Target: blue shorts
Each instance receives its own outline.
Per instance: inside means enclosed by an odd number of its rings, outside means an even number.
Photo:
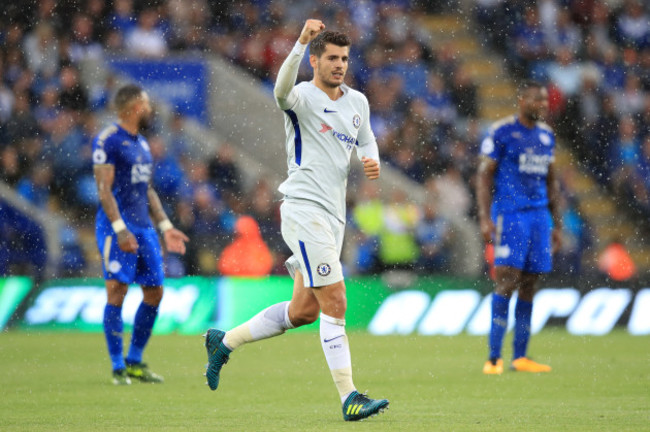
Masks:
[[[164,277],[163,260],[162,251],[158,235],[153,227],[144,228],[128,227],[136,238],[138,245],[137,253],[128,253],[121,250],[118,245],[117,238],[110,224],[99,219],[96,226],[96,234],[97,244],[102,260],[104,280],[114,279],[127,284],[135,283],[145,286],[162,286]]]
[[[507,266],[516,268],[528,273],[549,273],[552,268],[552,250],[551,243],[552,219],[548,208],[538,208],[510,213],[492,213],[496,229],[494,242],[495,246],[495,266]]]

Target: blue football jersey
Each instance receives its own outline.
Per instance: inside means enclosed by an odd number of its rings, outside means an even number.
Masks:
[[[492,213],[510,212],[548,206],[547,179],[549,166],[554,160],[555,137],[551,128],[540,121],[531,129],[523,125],[515,115],[492,124],[480,147],[481,154],[494,159],[497,163],[494,179],[494,192],[492,204]]]
[[[117,202],[120,213],[126,224],[139,227],[149,227],[153,226],[149,216],[147,190],[152,174],[153,161],[148,144],[142,135],[132,135],[117,124],[112,124],[99,133],[93,140],[93,165],[110,164],[114,166],[115,173],[112,191]],[[97,216],[98,221],[108,219],[102,207],[100,205]]]

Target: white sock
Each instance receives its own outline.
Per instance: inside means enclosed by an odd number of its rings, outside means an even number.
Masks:
[[[282,334],[288,329],[294,328],[289,319],[288,313],[289,301],[285,301],[271,306],[265,309],[246,322],[226,332],[223,342],[231,351],[246,343],[273,337]]]
[[[331,317],[322,313],[320,315],[320,335],[322,347],[336,387],[343,403],[350,393],[355,390],[352,379],[351,358],[347,336],[345,332],[345,320]]]

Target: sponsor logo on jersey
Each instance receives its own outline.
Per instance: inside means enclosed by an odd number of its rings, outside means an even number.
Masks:
[[[325,263],[322,263],[318,265],[317,270],[318,274],[323,277],[328,276],[331,272],[331,267],[330,265]]]
[[[324,110],[324,113],[336,113],[337,111],[332,110],[328,110],[326,107]]]
[[[352,120],[353,126],[357,129],[359,129],[361,120],[360,116],[357,114],[355,114]]]
[[[152,164],[133,164],[131,171],[131,180],[132,184],[141,182],[148,183],[151,177],[152,171]]]
[[[553,161],[553,156],[549,155],[540,155],[532,153],[523,153],[519,155],[519,171],[528,174],[539,174],[544,175],[548,173],[548,168],[549,164]]]
[[[327,124],[321,123],[322,128],[318,131],[321,133],[326,133],[331,131],[332,135],[340,141],[348,145],[348,150],[352,149],[352,146],[356,144],[356,138],[343,133],[337,131]]]

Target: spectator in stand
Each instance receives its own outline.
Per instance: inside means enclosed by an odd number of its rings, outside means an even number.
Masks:
[[[585,251],[589,249],[591,245],[590,230],[586,221],[583,217],[574,200],[567,200],[562,213],[562,217],[564,222],[562,234],[563,242],[555,257],[556,263],[553,273],[562,277],[569,276],[575,277],[580,275],[582,268],[582,258]]]
[[[599,64],[599,66],[602,71],[604,79],[603,83],[607,91],[617,91],[624,86],[626,72],[623,65],[620,60],[620,55],[616,48],[612,46],[604,50],[602,60]]]
[[[32,165],[27,175],[20,180],[16,186],[16,192],[21,196],[34,205],[43,210],[47,210],[50,193],[51,184],[53,179],[53,173],[51,165],[46,161]]]
[[[53,132],[60,109],[59,102],[59,92],[57,88],[53,86],[48,86],[42,92],[39,100],[39,104],[35,107],[34,112],[35,119],[38,124],[40,129],[46,134],[50,134]]]
[[[512,49],[513,59],[513,72],[520,76],[527,76],[537,63],[546,59],[548,55],[548,48],[545,42],[546,37],[540,23],[537,8],[533,6],[526,6],[524,13],[524,19],[515,30],[514,37],[514,45]]]
[[[257,277],[269,275],[273,265],[273,258],[266,244],[262,238],[259,227],[255,219],[249,216],[241,216],[235,223],[234,233],[235,237],[232,243],[225,247],[218,261],[218,269],[221,274],[227,276],[252,276]]]
[[[39,134],[40,130],[36,121],[31,111],[29,103],[29,95],[25,93],[15,94],[15,98],[12,115],[4,126],[7,142],[17,142],[24,138],[31,137]]]
[[[0,178],[10,186],[14,186],[18,183],[24,172],[20,165],[19,157],[19,153],[14,145],[7,145],[0,148]]]
[[[473,81],[466,69],[462,66],[452,78],[451,91],[451,97],[453,104],[456,108],[458,115],[463,118],[476,118],[478,115],[479,105],[477,96],[478,90],[477,86]]]
[[[128,35],[136,28],[137,22],[137,18],[134,12],[133,0],[114,0],[113,9],[106,21],[106,27],[116,31],[123,35]]]
[[[26,63],[31,70],[38,75],[48,76],[52,76],[57,72],[59,55],[58,50],[58,41],[53,26],[47,22],[43,21],[37,23],[32,31],[24,37],[23,47]]]
[[[425,98],[430,110],[429,114],[432,121],[448,126],[452,124],[456,120],[457,116],[456,109],[454,105],[450,94],[445,85],[445,82],[440,74],[436,70],[429,73],[427,85],[427,91]]]
[[[619,196],[626,196],[646,207],[650,207],[650,197],[644,181],[639,174],[638,168],[641,162],[641,145],[635,121],[632,117],[623,117],[620,122],[619,133],[615,148],[617,149],[618,153],[616,160],[619,165],[613,175],[613,183],[614,189]]]
[[[576,61],[572,51],[567,47],[562,46],[558,49],[555,60],[547,67],[548,77],[553,84],[559,88],[564,98],[573,99],[581,88],[582,80],[582,65]]]
[[[605,1],[597,0],[593,2],[593,7],[588,18],[590,20],[589,24],[586,28],[589,37],[592,39],[594,44],[599,50],[608,49],[614,46],[611,36],[610,25],[610,16],[611,12],[608,3]]]
[[[234,159],[234,148],[229,142],[223,142],[216,150],[213,156],[208,163],[209,176],[212,182],[216,185],[217,189],[228,195],[228,200],[234,199],[240,195],[241,191],[241,176]]]
[[[641,148],[640,162],[637,167],[637,174],[644,182],[647,193],[650,194],[650,133],[647,133],[644,138]]]
[[[379,188],[375,182],[363,182],[358,196],[358,200],[352,211],[352,225],[358,233],[356,242],[357,248],[353,254],[355,258],[353,263],[357,272],[362,273],[370,273],[375,271],[378,267],[379,236],[383,228],[384,209],[384,205],[379,195]]]
[[[635,277],[637,273],[636,266],[630,254],[620,238],[609,244],[601,253],[598,257],[598,268],[600,272],[614,281],[620,282],[627,281]]]
[[[53,185],[53,190],[60,198],[66,207],[74,209],[77,203],[76,196],[76,186],[81,175],[91,173],[92,165],[90,157],[84,159],[83,146],[89,147],[89,142],[84,140],[84,136],[76,117],[69,111],[65,110],[58,115],[53,132],[46,141],[44,149],[45,155],[52,160],[53,168],[55,173]]]
[[[551,52],[556,52],[562,49],[566,49],[574,55],[581,51],[582,43],[582,36],[579,28],[572,21],[570,11],[563,8],[558,11],[554,28],[544,30],[547,37],[547,44],[550,48]]]
[[[291,256],[291,251],[284,243],[281,236],[280,223],[279,201],[273,199],[275,192],[268,182],[261,177],[254,185],[252,190],[247,194],[249,198],[245,204],[243,213],[249,214],[258,222],[263,239],[268,244],[274,245],[274,252],[287,257]],[[284,260],[276,258],[275,262],[282,266],[284,265]]]
[[[640,114],[644,109],[646,94],[642,91],[640,78],[629,70],[625,79],[625,84],[623,90],[614,94],[614,99],[617,110],[620,116],[635,115]]]
[[[395,269],[412,269],[420,256],[420,251],[415,236],[415,232],[420,216],[418,207],[408,200],[404,192],[396,189],[392,194],[390,202],[384,206],[383,226],[379,236],[379,256],[381,268],[386,270]]]
[[[454,163],[448,162],[445,167],[442,174],[438,176],[433,176],[427,181],[426,186],[430,196],[434,198],[439,213],[450,219],[461,218],[467,217],[472,204],[470,191],[458,168]]]
[[[0,54],[0,125],[0,129],[3,129],[5,124],[11,116],[15,99],[13,92],[9,88],[4,82],[3,71],[3,64],[2,57]],[[4,139],[3,133],[4,132],[0,132],[0,139]]]
[[[129,32],[125,39],[127,51],[131,54],[139,57],[154,58],[161,58],[167,53],[168,47],[163,32],[157,27],[158,21],[158,13],[155,8],[151,7],[143,10],[139,14],[136,27]]]
[[[508,33],[507,29],[499,26],[504,22],[503,17],[504,10],[507,3],[506,0],[476,0],[476,19],[482,27],[484,31],[478,33],[480,37],[485,37],[497,50],[504,51],[506,47],[505,42]]]
[[[155,189],[158,193],[166,213],[173,214],[173,210],[176,206],[179,200],[188,193],[188,184],[181,166],[176,158],[169,153],[163,138],[157,134],[149,138],[149,145],[153,160],[153,175],[152,182]]]
[[[59,93],[59,104],[60,108],[74,112],[79,113],[88,109],[89,104],[87,94],[80,81],[79,70],[73,65],[63,66],[60,72],[60,77],[61,89]]]
[[[198,159],[203,157],[198,146],[185,129],[185,124],[186,118],[181,112],[174,112],[168,126],[168,137],[166,137],[166,141],[168,144],[168,150],[172,156],[178,159],[183,164],[187,163],[189,158],[190,160]]]
[[[623,13],[618,17],[616,25],[617,35],[621,44],[634,47],[636,49],[641,49],[650,46],[650,15],[645,11],[642,3],[638,0],[626,0],[624,6]]]
[[[95,34],[94,21],[90,16],[83,13],[79,13],[73,17],[71,38],[68,49],[68,55],[73,62],[78,63],[88,60],[101,60],[103,57],[103,49],[101,45],[95,38]]]
[[[436,205],[429,200],[424,206],[422,218],[419,220],[415,230],[415,237],[420,249],[420,256],[417,262],[417,271],[423,273],[437,273],[445,271],[448,269],[450,254],[450,242],[452,239],[452,233],[449,221],[438,213]]]

